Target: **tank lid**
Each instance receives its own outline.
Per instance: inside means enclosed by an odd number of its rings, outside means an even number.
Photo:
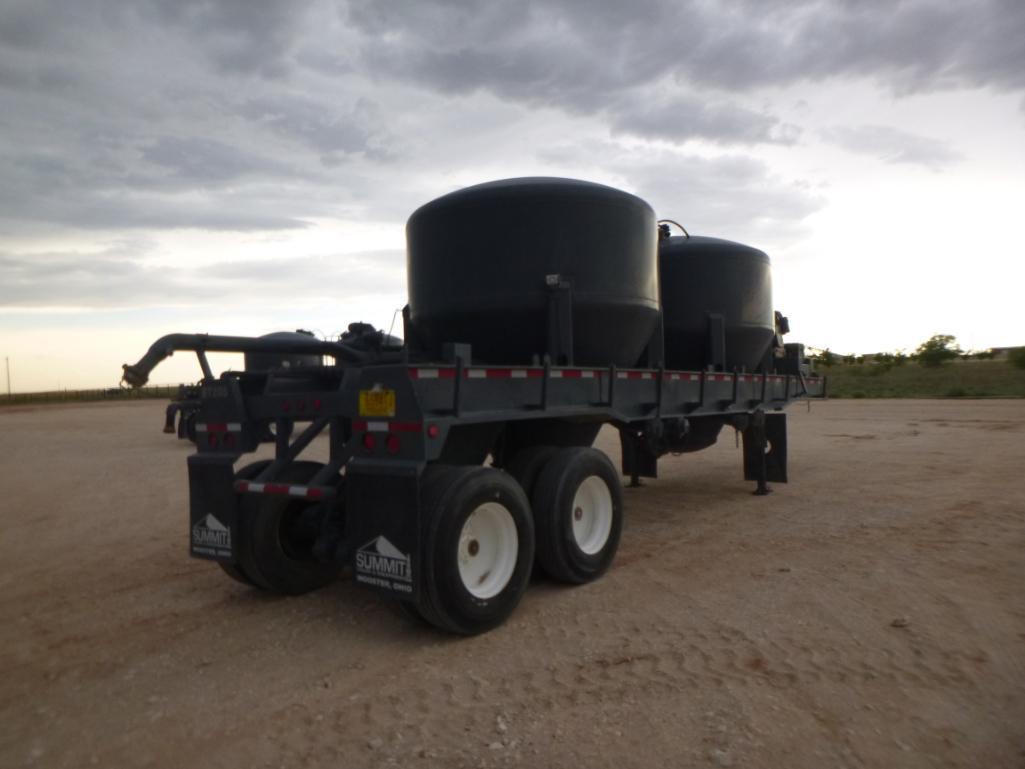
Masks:
[[[699,250],[704,253],[715,253],[723,256],[738,255],[742,254],[748,257],[757,257],[769,261],[768,255],[762,250],[737,242],[715,237],[696,235],[688,236],[672,236],[661,241],[659,245],[660,249],[669,249],[682,252]]]
[[[561,177],[540,177],[517,177],[490,181],[458,189],[427,202],[415,210],[409,218],[413,219],[424,210],[444,207],[450,204],[458,204],[479,196],[487,198],[529,196],[539,194],[591,195],[596,198],[603,198],[620,202],[630,201],[653,212],[651,206],[641,198],[628,192],[606,185],[588,181]]]

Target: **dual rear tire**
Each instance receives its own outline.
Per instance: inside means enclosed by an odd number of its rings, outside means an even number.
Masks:
[[[414,612],[429,623],[451,632],[466,635],[480,634],[502,623],[514,611],[526,589],[534,562],[554,579],[578,585],[596,579],[609,568],[618,547],[622,525],[622,489],[616,469],[604,454],[591,448],[532,447],[511,462],[508,472],[482,467],[430,466],[421,480],[421,543],[422,563],[417,603],[402,606],[407,614]],[[527,491],[532,491],[533,505],[528,503]]]
[[[534,554],[534,527],[527,498],[519,484],[508,474],[493,468],[437,465],[425,470],[421,483],[421,561],[420,582],[416,610],[429,623],[456,634],[471,635],[485,632],[502,623],[518,605],[529,581]]]
[[[622,487],[617,470],[605,454],[595,449],[574,447],[560,450],[554,454],[538,475],[532,491],[532,506],[536,531],[538,566],[553,579],[573,584],[582,584],[595,580],[608,570],[617,551],[622,529]]]

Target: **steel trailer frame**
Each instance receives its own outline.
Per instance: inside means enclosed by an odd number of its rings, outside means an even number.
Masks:
[[[561,433],[587,445],[603,423],[617,426],[623,439],[623,473],[633,479],[656,476],[658,455],[667,452],[664,434],[687,435],[689,425],[707,419],[738,429],[744,437],[744,478],[758,482],[756,493],[767,493],[767,482],[786,482],[786,423],[782,408],[793,399],[824,395],[825,379],[796,370],[785,373],[751,373],[559,366],[472,366],[461,357],[445,364],[371,363],[263,373],[229,372],[203,382],[200,410],[196,420],[197,452],[188,458],[193,556],[220,561],[230,569],[244,568],[238,554],[240,505],[248,496],[280,496],[303,501],[321,512],[322,524],[316,557],[326,561],[351,564],[356,582],[415,604],[420,603],[423,519],[421,478],[429,464],[481,464],[490,454],[498,466],[506,466],[512,454],[530,444],[532,432],[544,443]],[[327,432],[330,460],[302,484],[281,480],[315,438]],[[360,553],[383,537],[406,564],[390,576],[368,566]],[[258,447],[274,425],[275,457],[249,477],[236,477],[235,462]],[[506,433],[517,435],[516,446],[503,441]],[[219,530],[211,533],[211,518]]]

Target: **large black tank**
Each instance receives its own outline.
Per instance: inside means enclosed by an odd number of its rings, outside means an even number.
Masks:
[[[474,362],[525,364],[548,351],[548,312],[550,291],[545,278],[556,275],[572,284],[573,362],[578,365],[633,365],[647,344],[658,320],[657,231],[655,215],[646,201],[625,192],[594,183],[558,178],[521,178],[491,182],[459,190],[427,203],[412,214],[407,223],[407,270],[409,301],[409,346],[414,354],[438,356],[444,342],[470,343]]]
[[[756,370],[772,341],[775,331],[772,301],[770,261],[763,251],[741,244],[716,238],[697,236],[662,239],[659,248],[660,285],[663,304],[666,364],[668,368],[680,370],[702,370],[711,362],[708,314],[721,314],[725,322],[725,370]]]
[[[321,365],[323,356],[307,354],[281,353],[247,352],[244,357],[246,371],[264,371],[282,368],[292,368]],[[300,340],[306,342],[315,337],[314,333],[300,329],[294,332],[275,332],[261,336],[260,339],[279,340],[283,341]]]

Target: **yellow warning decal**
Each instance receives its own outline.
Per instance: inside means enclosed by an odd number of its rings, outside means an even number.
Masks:
[[[365,417],[394,417],[396,410],[396,394],[394,390],[388,389],[376,389],[359,391],[359,415]]]

